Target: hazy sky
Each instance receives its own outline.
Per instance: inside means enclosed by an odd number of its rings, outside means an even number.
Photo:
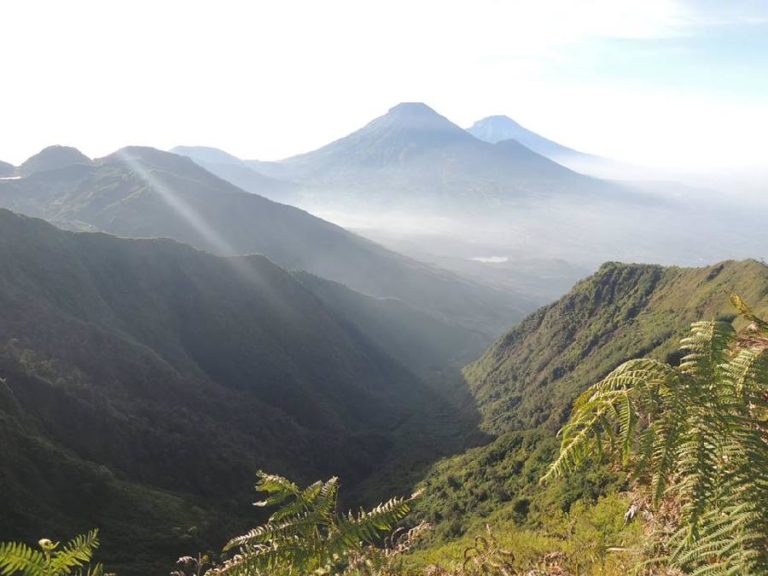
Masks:
[[[311,149],[352,131],[400,101],[423,101],[462,126],[490,114],[506,114],[539,133],[576,148],[634,162],[676,167],[766,166],[765,138],[768,133],[768,2],[761,0],[475,0],[469,1],[367,0],[183,1],[159,0],[3,0],[0,7],[0,159],[17,163],[48,144],[72,144],[94,157],[132,143],[168,148],[178,144],[218,146],[244,158],[275,159]]]

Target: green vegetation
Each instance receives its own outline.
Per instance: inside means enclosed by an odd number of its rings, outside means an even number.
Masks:
[[[667,562],[690,573],[705,575],[768,573],[768,509],[768,427],[768,324],[756,318],[738,297],[734,303],[753,323],[739,338],[729,322],[694,322],[689,336],[681,341],[682,358],[679,367],[649,359],[628,361],[586,392],[577,400],[571,419],[563,429],[560,454],[545,478],[570,472],[596,450],[610,454],[625,467],[656,510],[670,502],[679,506],[678,530],[663,545]]]
[[[627,524],[623,519],[629,503],[626,495],[614,495],[601,498],[593,506],[579,501],[566,513],[553,511],[537,528],[520,526],[515,520],[498,515],[490,516],[482,526],[472,526],[467,534],[450,542],[418,548],[406,558],[406,568],[414,573],[430,572],[436,566],[450,574],[477,573],[502,576],[506,573],[515,575],[586,574],[618,576],[626,574],[638,564],[639,557],[635,547],[644,537],[640,524]],[[481,566],[465,563],[468,553],[474,554],[480,553],[484,558]]]
[[[703,268],[683,268],[611,263],[603,265],[595,275],[577,284],[571,292],[558,301],[537,311],[499,340],[477,361],[464,369],[467,381],[477,400],[487,430],[496,434],[543,425],[554,432],[565,422],[572,401],[591,384],[598,381],[623,362],[636,357],[648,356],[662,361],[677,355],[677,343],[693,321],[734,317],[734,311],[729,302],[729,295],[738,291],[747,301],[764,303],[768,287],[768,266],[750,260],[741,262],[727,262]]]
[[[429,541],[429,550],[452,550],[459,556],[467,542],[484,533],[486,523],[498,528],[495,535],[519,556],[526,557],[525,546],[504,540],[506,534],[525,534],[531,540],[557,538],[563,527],[551,525],[551,518],[567,518],[575,506],[592,508],[606,495],[631,490],[625,474],[607,465],[595,463],[578,468],[567,479],[555,478],[543,487],[538,482],[557,455],[560,442],[555,435],[567,418],[572,404],[584,391],[627,360],[642,356],[675,364],[681,360],[677,345],[694,321],[704,319],[733,321],[741,329],[752,321],[737,317],[728,295],[739,291],[747,301],[757,302],[764,313],[768,291],[768,268],[758,261],[729,262],[705,268],[691,269],[609,263],[577,286],[561,300],[533,314],[496,343],[481,359],[467,367],[464,372],[482,415],[482,427],[497,436],[484,445],[438,462],[420,485],[426,495],[415,505],[415,517],[435,526]],[[616,511],[616,518],[623,519],[623,513]]]
[[[379,493],[404,490],[437,458],[464,448],[464,435],[475,423],[383,348],[398,330],[397,317],[383,313],[378,299],[357,298],[346,316],[342,312],[347,292],[330,308],[292,275],[259,256],[235,260],[217,257],[168,240],[125,240],[101,234],[72,234],[45,223],[0,210],[0,380],[0,540],[21,538],[30,541],[42,533],[59,538],[97,526],[103,531],[103,555],[122,576],[163,572],[163,563],[190,549],[209,549],[249,524],[243,509],[249,493],[244,488],[257,470],[268,467],[302,481],[339,472],[349,479],[354,502],[371,502]],[[418,315],[402,314],[401,321],[418,319]],[[368,326],[378,336],[369,338],[363,331]],[[323,287],[330,301],[333,285]],[[350,321],[360,311],[357,325]]]
[[[365,545],[373,545],[395,528],[396,523],[404,518],[410,509],[410,499],[392,499],[368,511],[362,510],[358,513],[337,514],[338,478],[332,478],[325,482],[317,482],[304,489],[282,477],[260,473],[256,489],[269,495],[256,506],[283,506],[271,515],[267,523],[231,540],[224,550],[236,552],[221,565],[214,568],[209,574],[225,576],[252,576],[260,574],[275,576],[298,574],[336,574],[348,569],[354,557],[362,553]]]
[[[39,541],[40,551],[20,543],[11,542],[7,543],[0,543],[0,576],[59,576],[73,574],[88,576],[103,576],[103,569],[102,565],[87,566],[99,544],[98,531],[94,530],[76,537],[62,546],[58,543],[44,538]]]
[[[407,258],[301,210],[246,192],[208,172],[187,158],[150,148],[129,147],[96,161],[78,160],[76,150],[55,148],[47,149],[27,162],[36,169],[30,176],[18,180],[0,181],[0,207],[48,220],[66,229],[105,232],[131,238],[170,238],[213,254],[231,256],[262,254],[286,270],[301,270],[344,284],[353,290],[379,297],[396,298],[445,322],[442,330],[449,331],[455,323],[484,334],[483,345],[524,315],[520,306],[528,299],[467,281],[460,277]]]
[[[261,527],[234,541],[222,571],[323,571],[358,576],[406,574],[459,575],[548,573],[622,575],[653,552],[694,570],[728,562],[738,568],[763,569],[758,539],[765,531],[765,519],[755,507],[764,500],[765,484],[745,484],[763,466],[764,414],[749,413],[765,399],[736,370],[763,366],[761,320],[740,303],[745,318],[736,318],[726,295],[735,291],[762,305],[768,292],[768,268],[758,262],[729,262],[703,269],[607,264],[558,302],[530,316],[463,372],[466,381],[449,382],[429,367],[452,358],[456,332],[441,334],[444,323],[402,302],[374,299],[305,273],[287,273],[263,257],[221,258],[166,240],[123,240],[101,234],[67,234],[46,224],[0,210],[0,516],[0,539],[29,541],[41,533],[60,538],[98,525],[104,536],[102,551],[109,566],[124,576],[166,572],[168,560],[197,549],[205,552],[196,558],[185,556],[179,572],[204,572],[218,545],[253,524],[243,511],[248,480],[263,467],[298,480],[296,485],[279,476],[263,476],[261,483],[279,509]],[[648,356],[635,368],[662,367],[692,391],[674,406],[692,421],[655,419],[673,395],[629,396],[630,404],[615,404],[617,416],[625,418],[613,438],[633,478],[576,442],[558,466],[570,474],[538,483],[558,454],[557,430],[574,414],[604,406],[581,395],[631,357]],[[413,503],[398,501],[353,516],[338,514],[336,480],[297,488],[312,479],[338,473],[350,480],[343,507],[383,500],[382,495],[408,491],[421,479],[424,495]],[[717,342],[705,368],[695,367],[675,345],[692,321],[704,319],[691,346]],[[659,468],[652,440],[674,438],[684,442],[673,452],[675,468]],[[658,506],[643,508],[637,485],[656,488]],[[657,537],[667,519],[683,532],[669,543]],[[411,504],[410,532],[389,533]],[[655,514],[649,521],[626,523],[623,515],[634,503],[637,514]],[[737,537],[733,549],[718,548],[720,530]],[[731,322],[752,340],[738,339],[727,327]],[[735,344],[757,356],[730,356]],[[692,543],[712,545],[703,554]],[[690,495],[711,495],[705,504]],[[758,332],[743,332],[753,322]]]

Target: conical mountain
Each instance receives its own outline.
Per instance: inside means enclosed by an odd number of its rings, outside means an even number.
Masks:
[[[405,164],[422,154],[444,146],[462,143],[471,145],[473,137],[425,104],[416,102],[407,102],[396,105],[384,115],[375,119],[360,129],[317,150],[287,159],[281,163],[293,177],[305,179],[320,176],[339,167],[381,168],[399,164]]]
[[[75,148],[71,147],[55,145],[46,148],[28,159],[18,168],[21,175],[28,176],[34,174],[67,167],[75,165],[86,165],[91,163],[91,159],[86,156]]]
[[[522,146],[506,144],[493,144],[476,138],[423,103],[402,103],[390,109],[387,113],[349,135],[312,152],[286,159],[273,168],[275,174],[304,183],[308,190],[307,196],[332,203],[338,199],[399,204],[403,201],[422,203],[431,208],[438,202],[441,210],[481,206],[535,194],[546,194],[578,189],[596,191],[601,187],[599,183],[575,173]]]
[[[474,123],[467,131],[479,139],[492,143],[513,139],[534,151],[556,161],[558,157],[582,153],[554,142],[524,127],[508,116],[496,115],[484,118]]]
[[[508,116],[496,115],[484,118],[474,123],[467,131],[479,139],[492,143],[501,142],[507,140],[515,140],[529,149],[551,160],[578,172],[602,178],[613,178],[618,179],[640,177],[644,172],[637,167],[625,165],[610,159],[578,151],[544,137],[524,127]]]

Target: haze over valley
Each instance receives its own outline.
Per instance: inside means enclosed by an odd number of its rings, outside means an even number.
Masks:
[[[513,287],[536,287],[550,298],[560,295],[578,278],[607,260],[685,265],[697,265],[730,258],[761,257],[766,237],[760,224],[765,208],[755,201],[747,211],[743,199],[733,202],[734,190],[719,193],[678,182],[658,180],[653,170],[627,166],[566,148],[521,127],[508,117],[489,117],[464,130],[423,103],[401,103],[355,132],[317,150],[276,162],[239,159],[222,151],[206,147],[180,146],[173,149],[243,189],[300,207],[409,255],[494,283],[501,282]]]
[[[763,135],[768,128],[768,11],[758,2],[633,1],[394,2],[178,2],[117,4],[33,0],[4,6],[2,124],[0,135],[0,576],[621,576],[768,575],[768,209]]]

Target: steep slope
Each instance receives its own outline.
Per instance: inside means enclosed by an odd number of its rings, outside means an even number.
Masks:
[[[593,276],[579,283],[571,292],[557,302],[534,313],[490,348],[483,357],[465,368],[464,374],[482,415],[484,429],[499,436],[493,442],[437,464],[424,482],[428,494],[420,509],[423,517],[437,524],[439,539],[449,539],[480,527],[490,518],[530,526],[538,525],[583,497],[590,501],[618,481],[609,471],[588,470],[544,489],[537,483],[558,448],[555,434],[568,415],[572,402],[580,393],[627,359],[645,356],[675,362],[679,341],[687,332],[691,322],[702,319],[735,318],[728,295],[738,292],[761,313],[768,311],[768,266],[754,261],[731,261],[703,268],[673,268],[607,263]]]
[[[561,300],[534,313],[500,340],[480,359],[466,368],[465,374],[483,412],[487,429],[497,432],[546,424],[558,427],[567,413],[569,402],[581,391],[627,359],[647,355],[663,359],[675,350],[678,340],[694,320],[734,314],[727,297],[736,291],[749,301],[763,306],[768,288],[768,267],[755,261],[728,262],[705,268],[666,268],[657,266],[606,264],[593,276],[581,282]]]
[[[0,205],[21,212],[46,218],[59,225],[75,229],[100,230],[128,237],[170,237],[214,253],[227,255],[261,253],[285,268],[306,270],[371,295],[397,298],[437,316],[489,334],[499,334],[502,326],[519,319],[518,297],[463,280],[459,277],[398,255],[305,212],[243,191],[206,171],[187,158],[147,148],[128,148],[89,165],[77,165],[33,175],[20,180],[0,182]]]
[[[91,163],[90,159],[75,148],[63,146],[50,146],[25,161],[19,168],[20,175],[29,176],[38,173],[67,167],[75,165],[87,165]]]
[[[177,522],[185,522],[184,535],[206,511],[228,514],[234,522],[249,500],[254,470],[264,468],[306,480],[340,473],[352,487],[392,460],[399,444],[418,447],[422,459],[451,448],[426,437],[425,427],[435,412],[453,419],[452,429],[461,430],[470,425],[430,388],[394,360],[345,318],[340,318],[292,276],[263,257],[220,258],[168,240],[124,240],[102,234],[73,234],[1,209],[0,214],[0,441],[0,487],[15,498],[2,498],[2,516],[17,519],[0,525],[0,539],[62,535],[67,528],[100,525],[108,536],[106,559],[119,559],[118,545],[127,557],[159,546],[181,554],[186,539],[165,532],[154,545],[150,542],[172,521],[162,513],[189,505]],[[133,512],[111,518],[104,513],[133,507]],[[195,543],[208,545],[206,523]],[[121,573],[141,573],[134,563]],[[155,502],[162,506],[142,516]]]
[[[295,272],[294,276],[324,304],[337,317],[347,322],[369,338],[401,364],[426,377],[453,367],[461,366],[482,350],[483,339],[477,334],[437,319],[396,299],[370,297],[354,291],[341,284],[335,283],[304,272]]]

